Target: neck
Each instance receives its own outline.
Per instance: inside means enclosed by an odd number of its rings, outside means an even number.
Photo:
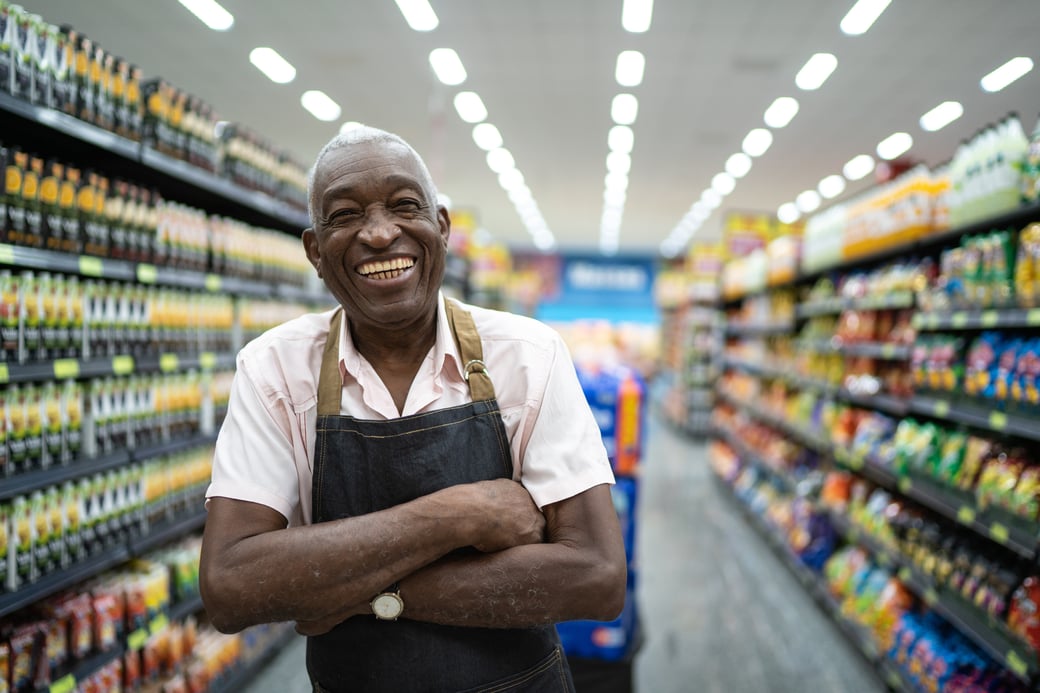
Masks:
[[[436,341],[437,324],[435,311],[419,323],[400,329],[381,327],[373,328],[349,323],[350,333],[357,351],[369,361],[378,372],[385,368],[398,369],[417,368]]]

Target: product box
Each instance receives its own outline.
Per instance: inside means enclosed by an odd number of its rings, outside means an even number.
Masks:
[[[624,475],[635,474],[642,455],[645,412],[645,384],[633,369],[624,366],[594,371],[578,369],[578,377],[593,415],[600,429],[603,442],[615,472]]]

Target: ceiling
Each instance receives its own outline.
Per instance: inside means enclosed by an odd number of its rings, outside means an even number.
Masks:
[[[211,103],[222,118],[243,123],[309,163],[343,121],[354,120],[399,133],[424,156],[439,187],[458,208],[470,209],[491,236],[517,249],[533,249],[530,235],[451,102],[457,90],[476,90],[503,137],[561,249],[597,249],[602,209],[611,99],[626,91],[640,99],[629,184],[620,235],[620,252],[655,252],[751,129],[762,126],[764,111],[777,96],[794,96],[801,108],[789,126],[775,132],[775,141],[699,231],[696,239],[717,237],[728,211],[774,211],[860,153],[873,153],[878,141],[901,129],[915,137],[909,156],[933,165],[949,159],[959,141],[1010,111],[1018,111],[1031,131],[1040,110],[1040,66],[998,94],[983,93],[978,79],[1014,56],[1030,56],[1040,64],[1040,0],[894,0],[865,36],[847,37],[838,28],[853,0],[656,0],[650,31],[634,35],[621,29],[621,0],[430,0],[440,25],[428,33],[411,31],[393,0],[341,1],[221,0],[236,20],[229,32],[212,32],[174,0],[96,0],[72,3],[62,0],[23,0],[23,6],[53,23],[69,23],[111,51]],[[283,86],[269,81],[247,60],[252,47],[273,46],[298,69],[296,80]],[[817,92],[796,88],[793,76],[815,52],[833,52],[839,67]],[[440,84],[426,57],[436,47],[455,48],[469,75],[459,88]],[[635,88],[620,88],[613,77],[617,54],[633,48],[646,55],[645,80]],[[343,117],[335,123],[320,122],[301,107],[299,97],[307,89],[323,89],[343,107]],[[939,132],[926,133],[916,124],[922,114],[945,100],[961,101],[965,115]],[[843,198],[862,190],[870,180],[850,185]]]

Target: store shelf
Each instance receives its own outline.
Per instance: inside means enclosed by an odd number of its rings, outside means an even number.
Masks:
[[[726,335],[731,336],[747,336],[747,337],[776,335],[789,333],[793,331],[795,326],[793,320],[782,320],[782,321],[751,323],[726,323],[724,330]]]
[[[181,621],[187,617],[198,613],[204,610],[204,605],[201,596],[196,595],[170,605],[168,612],[168,616],[169,620],[174,622]]]
[[[32,362],[24,364],[0,363],[0,384],[39,382],[47,381],[112,376],[125,376],[137,373],[168,373],[196,369],[205,371],[235,368],[235,354],[228,352],[200,352],[196,353],[168,353],[136,357],[128,355],[87,359],[67,358]]]
[[[1000,434],[1016,436],[1035,441],[1040,441],[1040,424],[1037,417],[1005,412],[998,409],[1001,403],[994,401],[979,400],[969,401],[953,401],[939,397],[918,395],[910,400],[910,410],[917,414],[963,424],[976,428]]]
[[[884,394],[866,395],[855,394],[844,388],[840,388],[837,392],[837,399],[865,408],[881,411],[900,418],[905,416],[909,410],[909,399]]]
[[[771,478],[777,486],[785,492],[793,495],[795,491],[795,481],[786,474],[772,466],[755,451],[748,447],[738,435],[724,428],[718,428],[718,436],[727,443],[745,463],[752,465]]]
[[[263,653],[244,665],[238,665],[228,674],[210,685],[207,693],[238,693],[243,690],[250,681],[265,668],[272,658],[297,638],[301,637],[291,628],[286,628],[285,632],[277,637],[274,641]]]
[[[920,312],[914,315],[912,322],[913,327],[920,331],[939,331],[994,329],[1006,329],[1030,327],[1040,327],[1040,307],[1030,309],[998,309],[976,310],[960,310],[937,312]]]
[[[819,316],[830,315],[834,315],[840,313],[846,309],[849,300],[842,297],[834,297],[826,299],[819,299],[805,302],[796,306],[795,310],[797,319],[806,319]]]
[[[128,465],[131,460],[129,450],[123,449],[108,455],[76,460],[66,465],[60,465],[21,473],[3,478],[0,484],[0,501],[27,494],[39,489],[63,484],[68,481],[90,476]]]
[[[58,571],[43,577],[37,581],[12,592],[0,595],[0,617],[6,616],[49,596],[74,585],[130,559],[131,555],[126,545],[119,545],[93,556],[66,569]]]
[[[841,297],[835,297],[807,302],[796,306],[796,318],[803,319],[825,315],[833,315],[848,310],[856,310],[860,311],[901,309],[910,308],[915,305],[915,296],[910,290],[900,290],[886,293],[882,295],[853,299]]]
[[[203,527],[207,518],[205,509],[150,526],[145,534],[130,539],[129,544],[130,553],[134,556],[140,556],[175,539],[182,537]]]

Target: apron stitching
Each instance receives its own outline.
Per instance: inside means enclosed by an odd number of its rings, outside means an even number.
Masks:
[[[491,416],[498,412],[487,412],[478,414],[460,420],[399,433],[384,435],[367,434],[357,429],[345,428],[340,428],[330,429],[343,433],[347,433],[356,435],[362,438],[373,439],[389,439],[413,435],[418,433],[422,433],[456,425],[480,418]],[[346,424],[350,422],[343,422]]]

